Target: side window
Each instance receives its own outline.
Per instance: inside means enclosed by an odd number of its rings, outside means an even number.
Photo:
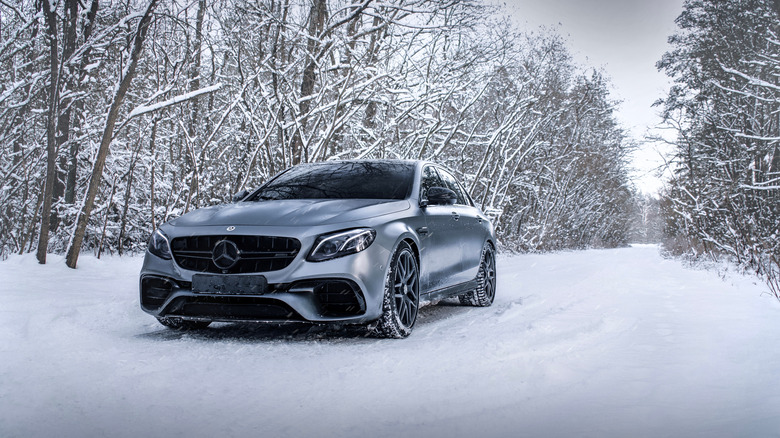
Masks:
[[[458,198],[456,203],[463,205],[471,205],[468,197],[465,191],[453,176],[447,172],[443,170],[439,170],[440,175],[445,184],[445,188],[446,187],[453,191],[457,194]]]
[[[445,187],[444,183],[440,179],[438,174],[433,166],[427,166],[423,168],[421,180],[421,186],[420,199],[427,199],[427,194],[428,190],[432,187]]]
[[[468,193],[463,186],[458,180],[457,185],[465,201],[464,204],[473,207],[475,206],[473,201]]]

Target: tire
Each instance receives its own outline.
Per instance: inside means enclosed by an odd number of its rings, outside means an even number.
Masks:
[[[489,307],[493,302],[495,297],[496,285],[496,274],[495,251],[490,243],[485,243],[482,253],[478,274],[476,279],[477,283],[476,289],[465,294],[459,295],[459,299],[461,304],[479,307]]]
[[[181,318],[175,317],[158,317],[157,320],[163,325],[174,330],[185,331],[203,329],[210,325],[211,321],[203,321],[185,320]]]
[[[408,243],[401,242],[392,256],[389,270],[385,282],[382,315],[377,322],[373,332],[375,336],[386,338],[404,338],[410,335],[414,326],[418,314],[420,293],[419,280],[419,267],[413,251]]]

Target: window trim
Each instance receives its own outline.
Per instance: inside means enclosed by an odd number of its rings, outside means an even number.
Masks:
[[[436,169],[441,181],[446,184],[446,182],[442,176],[441,177],[442,173],[448,176],[453,180],[460,190],[460,194],[456,192],[459,198],[463,197],[465,203],[457,203],[454,205],[462,205],[472,207],[474,207],[474,204],[468,192],[454,175],[446,169],[440,168],[440,167]]]

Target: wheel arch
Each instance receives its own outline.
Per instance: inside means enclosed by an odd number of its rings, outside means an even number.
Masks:
[[[419,238],[411,225],[402,221],[396,221],[396,222],[389,224],[382,231],[383,236],[387,236],[385,242],[389,243],[392,242],[392,246],[388,247],[391,257],[401,243],[405,242],[411,246],[414,255],[419,267],[421,261],[420,252],[420,245]]]
[[[412,238],[408,237],[401,239],[401,242],[406,242],[411,248],[416,260],[418,265],[418,269],[420,268],[421,262],[420,253],[418,245]]]

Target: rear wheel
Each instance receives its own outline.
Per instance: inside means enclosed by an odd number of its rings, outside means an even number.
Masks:
[[[487,307],[491,305],[495,297],[496,284],[495,253],[490,243],[485,243],[483,250],[479,269],[477,277],[477,286],[475,290],[459,296],[461,304],[483,307]]]
[[[408,243],[401,241],[392,258],[389,271],[386,279],[383,303],[383,312],[374,329],[374,334],[381,337],[392,338],[405,338],[411,333],[417,317],[419,305],[419,268],[413,252]]]
[[[176,330],[184,331],[202,329],[206,328],[210,325],[211,321],[203,321],[185,320],[181,318],[177,317],[158,317],[157,320],[163,325],[169,328]]]

